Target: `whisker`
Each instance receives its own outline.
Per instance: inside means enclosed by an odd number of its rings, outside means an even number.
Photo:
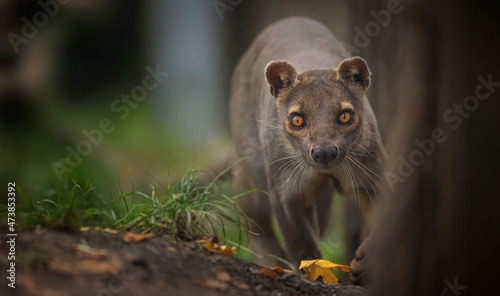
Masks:
[[[357,183],[354,177],[354,173],[351,167],[347,161],[346,162],[346,172],[348,173],[349,177],[350,184],[351,186],[351,190],[354,198],[357,204],[359,205],[359,190],[356,183]]]
[[[281,129],[281,126],[275,126],[270,124],[263,120],[259,119],[253,119],[256,121],[264,123],[266,126],[272,128],[277,129]]]
[[[299,169],[297,171],[296,176],[294,182],[292,186],[292,190],[295,186],[296,182],[299,177],[299,176],[305,167],[305,165],[306,165],[304,161],[302,161],[300,167],[299,165]],[[300,190],[300,182],[299,184],[299,192]]]
[[[350,148],[349,147],[347,154],[361,156],[361,157],[365,157],[368,155],[362,151]]]
[[[299,186],[299,191],[301,195],[302,198],[302,189],[304,185],[305,178],[305,174],[306,175],[308,171],[307,169],[307,165],[304,161],[304,168],[302,172],[301,180]]]
[[[354,172],[356,178],[358,178],[358,179],[362,185],[363,189],[365,189],[365,190],[369,197],[371,202],[375,206],[374,200],[370,193],[363,182],[362,182],[360,177]],[[354,162],[354,159],[350,157],[347,157],[348,161],[349,160],[356,165],[371,179],[375,182],[359,165]],[[374,189],[372,184],[370,183],[369,183],[371,188],[376,195],[376,191]]]
[[[371,175],[366,172],[364,168],[370,172],[371,172],[372,175],[382,180],[382,178],[375,173],[365,165],[358,160],[349,156],[350,155],[346,155],[346,158],[350,159],[355,165],[359,167],[372,182],[374,182],[381,191],[384,192],[384,190],[379,182],[374,179]]]
[[[275,163],[286,159],[289,159],[299,157],[295,155],[291,156],[289,156],[278,159],[274,161],[267,165],[270,166]]]
[[[286,186],[289,181],[298,168],[299,168],[301,164],[300,160],[302,159],[299,159],[299,160],[295,162],[292,166],[292,168],[291,172],[289,176],[285,182],[281,187],[278,188],[281,189],[285,186]]]
[[[362,186],[365,190],[371,201],[373,205],[375,205],[372,197],[368,190],[366,188],[360,177],[358,175],[355,170],[353,170],[353,174],[356,179],[360,182]],[[359,185],[358,188],[358,201],[359,199]],[[351,161],[352,161],[352,158],[347,159]]]
[[[382,180],[383,179],[379,176],[368,167],[360,161],[357,159],[353,157],[349,157],[350,156],[346,155],[347,156],[357,163],[364,167],[365,168],[375,176]]]
[[[363,150],[371,156],[373,156],[373,153],[369,151],[364,147],[360,144],[356,142],[354,142],[354,144],[361,148]]]
[[[347,171],[346,166],[344,162],[340,163],[341,169],[340,171],[342,175],[344,180],[345,180],[344,191],[348,191],[350,186],[348,182]]]
[[[289,168],[294,166],[300,159],[293,159],[286,162],[276,171],[275,175],[277,176],[283,167],[283,173],[289,169]]]

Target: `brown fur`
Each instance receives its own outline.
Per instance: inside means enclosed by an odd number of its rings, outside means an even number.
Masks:
[[[268,193],[256,192],[243,198],[241,204],[246,213],[259,224],[260,228],[252,229],[260,234],[251,238],[251,249],[263,255],[270,254],[285,257],[271,230],[271,214],[275,215],[286,245],[286,258],[296,267],[302,259],[321,257],[319,246],[320,237],[326,226],[330,213],[330,204],[335,190],[358,201],[367,220],[371,220],[373,206],[381,180],[385,153],[381,143],[374,115],[365,94],[370,82],[370,73],[365,61],[359,57],[349,58],[347,53],[324,26],[315,21],[303,18],[289,18],[272,25],[259,35],[239,62],[233,75],[230,110],[232,135],[237,157],[248,157],[234,173],[235,188],[239,193],[257,188]],[[298,114],[303,117],[306,125],[302,128],[294,128],[290,122],[293,116]],[[351,111],[352,121],[345,125],[340,124],[339,117],[344,110]],[[257,261],[267,264],[277,264],[271,257],[265,257]]]

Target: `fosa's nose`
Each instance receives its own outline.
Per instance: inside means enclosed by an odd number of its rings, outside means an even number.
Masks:
[[[319,163],[323,163],[326,166],[329,162],[334,160],[337,158],[338,154],[338,149],[337,147],[333,145],[325,146],[319,145],[315,145],[311,151],[311,156],[314,161]]]

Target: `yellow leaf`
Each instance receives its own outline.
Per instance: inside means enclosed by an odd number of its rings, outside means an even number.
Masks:
[[[220,253],[225,256],[229,257],[233,256],[235,248],[236,247],[229,248],[225,245],[219,245],[218,243],[218,239],[219,238],[215,237],[211,239],[205,239],[196,241],[199,243],[206,249],[211,253]]]
[[[312,280],[316,280],[320,275],[325,283],[338,284],[338,278],[332,273],[331,269],[340,270],[338,271],[348,272],[350,271],[349,266],[336,264],[329,261],[320,259],[314,260],[302,260],[299,269],[304,269],[308,277]]]
[[[196,241],[199,243],[206,249],[210,252],[213,253],[218,252],[216,251],[220,250],[218,243],[218,238],[216,237],[212,237],[214,238],[208,238]]]
[[[214,246],[214,244],[210,242],[206,243],[203,243],[202,246],[210,252],[213,253],[217,251],[216,246]]]
[[[233,252],[235,249],[235,247],[229,248],[227,246],[223,245],[220,248],[220,253],[223,255],[227,257],[231,257],[233,256]]]

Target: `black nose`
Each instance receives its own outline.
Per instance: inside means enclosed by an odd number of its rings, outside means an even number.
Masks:
[[[324,164],[325,166],[327,165],[329,161],[336,159],[338,155],[338,148],[335,146],[331,145],[327,147],[317,146],[315,146],[311,151],[311,156],[315,162],[320,162]]]

